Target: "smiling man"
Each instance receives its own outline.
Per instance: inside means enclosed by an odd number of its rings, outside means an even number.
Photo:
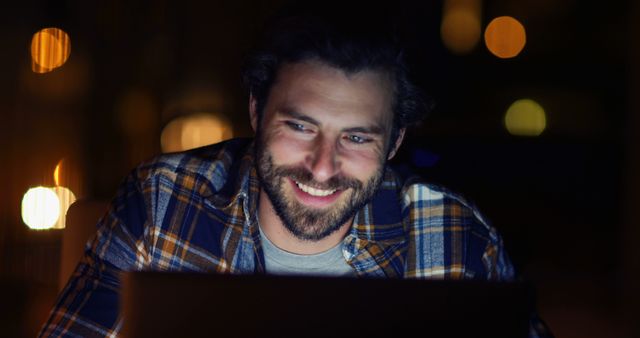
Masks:
[[[244,77],[249,90],[249,115],[256,139],[237,139],[185,152],[162,155],[136,168],[124,182],[106,215],[101,220],[96,234],[40,334],[44,336],[105,336],[117,334],[123,322],[117,310],[121,271],[140,270],[205,272],[240,274],[282,274],[392,278],[514,280],[514,272],[497,231],[463,198],[416,178],[402,180],[387,164],[401,145],[407,127],[419,121],[427,110],[418,91],[408,79],[402,50],[383,30],[373,34],[352,17],[338,22],[307,14],[284,16],[273,22],[263,41],[248,63]],[[531,337],[542,335],[544,328],[533,318]]]
[[[385,161],[393,156],[402,138],[401,134],[391,143],[393,88],[390,74],[385,71],[366,69],[350,75],[320,60],[307,60],[296,63],[288,63],[281,66],[271,90],[261,119],[256,109],[256,99],[252,98],[250,108],[252,125],[258,133],[257,152],[257,172],[262,183],[259,204],[260,228],[277,247],[290,252],[312,254],[328,250],[340,243],[350,229],[354,215],[371,199],[381,184]]]

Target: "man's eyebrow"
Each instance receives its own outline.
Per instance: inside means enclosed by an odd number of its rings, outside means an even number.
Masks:
[[[293,109],[287,108],[280,110],[280,114],[292,118],[310,123],[314,125],[319,126],[320,122],[307,115],[300,113]]]
[[[353,127],[344,129],[345,132],[351,132],[368,134],[377,135],[383,135],[384,133],[384,128],[378,125],[370,125],[372,126],[362,127]]]

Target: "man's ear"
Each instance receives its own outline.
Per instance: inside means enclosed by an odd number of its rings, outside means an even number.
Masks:
[[[250,121],[252,128],[257,133],[258,121],[257,102],[253,94],[251,93],[250,92],[249,105]]]
[[[387,160],[389,160],[393,158],[397,152],[403,140],[405,134],[406,128],[402,128],[398,130],[398,135],[388,154]]]

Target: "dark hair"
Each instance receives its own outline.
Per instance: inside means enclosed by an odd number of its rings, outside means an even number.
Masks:
[[[282,64],[316,60],[337,68],[349,74],[365,70],[387,71],[395,82],[395,92],[393,104],[394,120],[391,140],[395,140],[399,129],[413,125],[422,120],[429,110],[420,91],[409,79],[404,53],[392,28],[383,15],[364,15],[362,9],[351,13],[343,8],[332,8],[327,11],[307,7],[282,12],[270,21],[259,46],[250,56],[244,70],[243,79],[250,92],[256,100],[256,108],[260,120],[271,87]],[[322,8],[329,9],[330,5]]]

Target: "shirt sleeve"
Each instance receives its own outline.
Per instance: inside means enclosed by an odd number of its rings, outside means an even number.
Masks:
[[[120,330],[122,321],[119,312],[120,275],[124,271],[141,269],[146,257],[143,242],[143,231],[147,216],[143,195],[133,173],[124,181],[105,216],[98,223],[96,236],[88,242],[83,256],[72,276],[59,296],[46,322],[40,332],[39,337],[115,337]]]

